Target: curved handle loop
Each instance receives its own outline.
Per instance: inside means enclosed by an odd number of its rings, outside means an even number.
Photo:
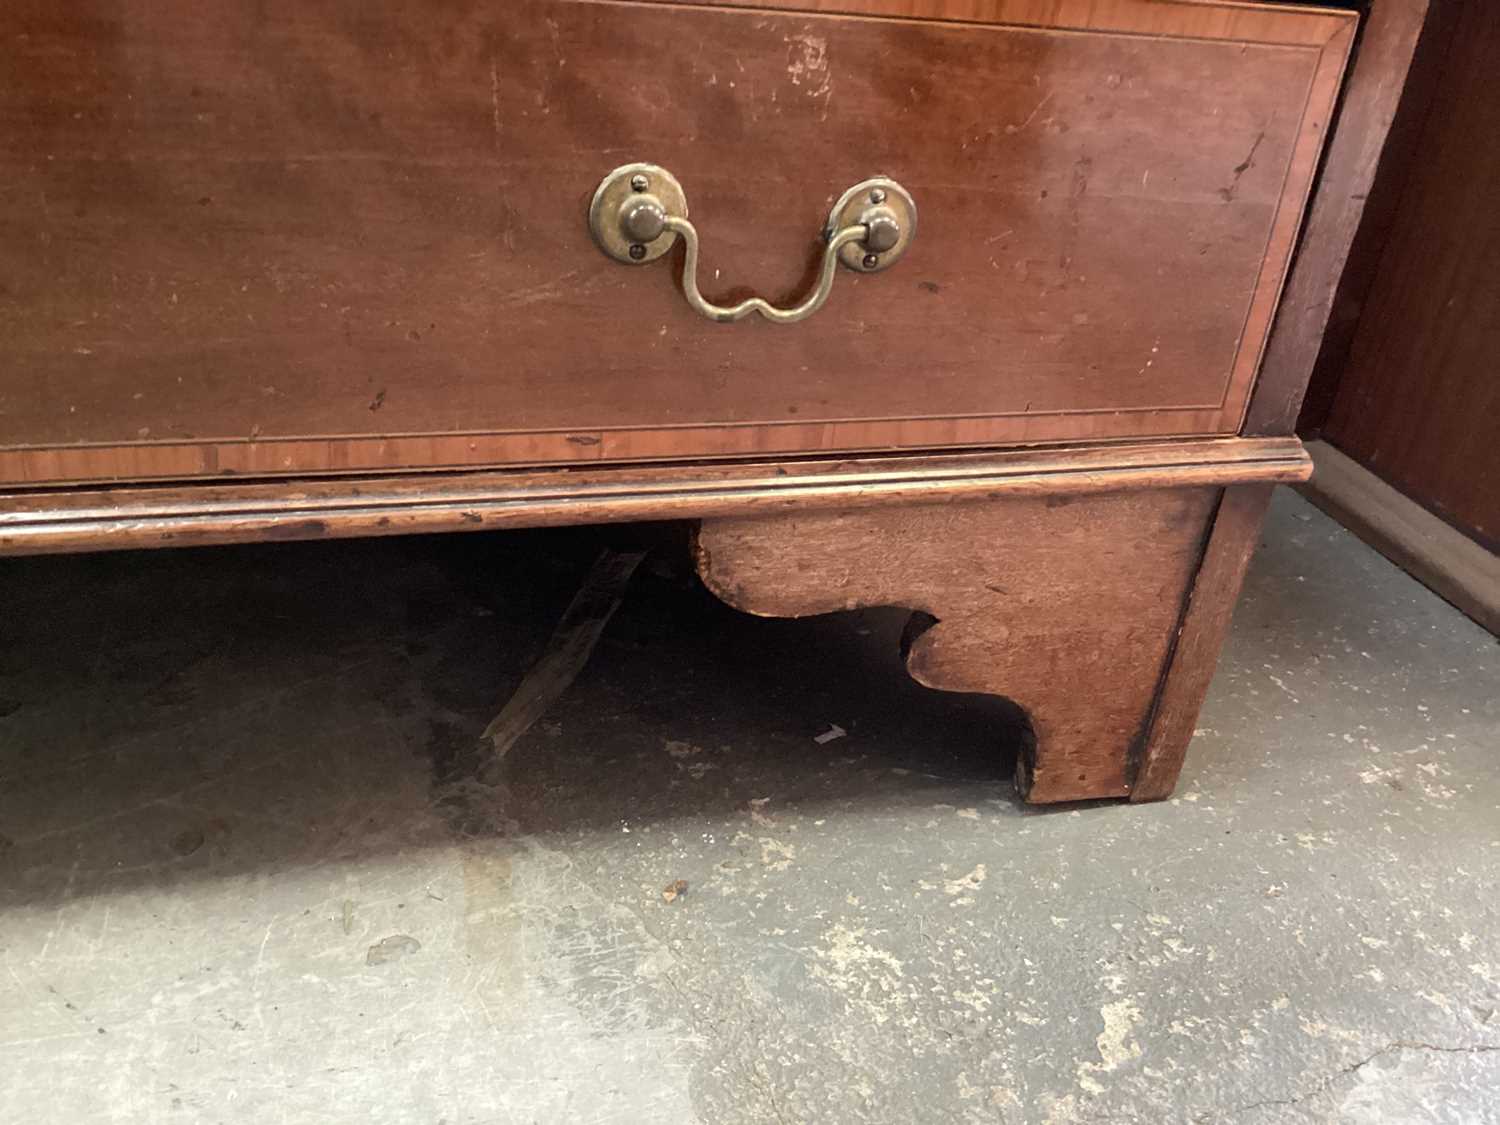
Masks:
[[[663,229],[681,235],[686,247],[681,281],[684,295],[690,307],[708,319],[724,323],[736,322],[756,312],[773,323],[788,324],[803,320],[815,313],[825,304],[831,292],[841,248],[864,240],[868,229],[863,223],[849,226],[835,232],[828,240],[824,250],[817,281],[811,293],[799,303],[789,308],[777,308],[762,298],[752,297],[732,306],[722,306],[710,302],[702,296],[697,279],[700,242],[696,229],[687,218],[668,216]]]
[[[807,319],[828,301],[838,264],[862,273],[877,272],[895,263],[904,253],[915,235],[916,209],[910,194],[892,179],[874,178],[850,187],[834,206],[823,234],[824,248],[816,283],[810,293],[795,305],[782,309],[757,296],[730,306],[714,304],[703,296],[698,283],[700,236],[688,217],[685,195],[676,178],[660,166],[638,163],[616,169],[600,183],[590,208],[590,229],[602,251],[626,264],[644,264],[665,255],[680,237],[686,248],[681,280],[684,297],[695,312],[715,322],[731,323],[756,313],[772,323],[787,324]]]

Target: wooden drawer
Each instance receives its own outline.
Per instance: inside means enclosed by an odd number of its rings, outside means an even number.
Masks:
[[[1221,3],[845,0],[838,15],[725,6],[539,0],[486,4],[184,0],[10,1],[0,15],[0,339],[0,484],[691,459],[1236,433],[1240,424],[1353,32],[1350,13]],[[896,177],[916,198],[921,226],[904,260],[877,275],[839,271],[828,306],[798,325],[710,323],[688,309],[678,285],[678,256],[636,269],[609,260],[592,242],[585,218],[592,190],[610,168],[637,159],[666,165],[685,186],[704,245],[703,286],[709,297],[795,299],[809,284],[832,199],[874,173]]]

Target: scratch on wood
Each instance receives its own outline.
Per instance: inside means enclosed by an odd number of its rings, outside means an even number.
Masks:
[[[492,125],[495,147],[497,154],[501,152],[502,134],[501,114],[499,97],[500,93],[497,66],[495,60],[492,55],[490,62],[490,82],[492,113]]]
[[[785,37],[784,41],[789,45],[787,72],[794,86],[804,87],[809,98],[824,100],[821,119],[826,121],[833,91],[833,81],[826,38],[808,34]]]
[[[1227,203],[1234,199],[1240,180],[1244,173],[1252,167],[1255,155],[1266,135],[1263,129],[1255,139],[1245,159],[1233,169],[1233,179],[1227,187],[1219,189],[1219,194]]]
[[[1040,112],[1053,97],[1053,90],[1044,95],[1024,121],[1018,125],[1007,125],[1005,130],[1007,134],[1016,134],[1028,128]]]
[[[568,284],[580,276],[582,270],[571,270],[548,282],[516,291],[501,298],[497,303],[498,307],[520,307],[555,298],[568,291]]]

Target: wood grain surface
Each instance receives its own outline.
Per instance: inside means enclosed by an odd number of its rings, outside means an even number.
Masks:
[[[1383,0],[1374,5],[1364,26],[1305,227],[1282,301],[1278,306],[1259,377],[1243,430],[1249,434],[1284,434],[1293,432],[1334,315],[1336,295],[1344,288],[1345,267],[1353,267],[1352,250],[1370,211],[1380,209],[1374,188],[1378,174],[1389,157],[1388,145],[1421,37],[1428,26],[1429,0]]]
[[[1134,489],[1182,488],[1250,481],[1291,483],[1306,480],[1312,465],[1296,439],[1204,439],[1190,441],[1074,449],[1042,449],[942,456],[815,460],[717,466],[475,472],[250,484],[207,482],[187,485],[0,493],[0,555],[452,531],[657,519],[696,519],[835,507],[847,509],[917,502],[934,503],[1030,496],[1064,497]]]
[[[1245,485],[1226,489],[1214,517],[1202,563],[1193,579],[1191,593],[1171,652],[1139,757],[1132,762],[1130,799],[1136,802],[1163,800],[1173,793],[1203,703],[1214,674],[1248,565],[1255,551],[1272,490],[1268,485]]]
[[[198,0],[11,0],[0,16],[0,316],[0,482],[32,484],[730,457],[1235,432],[1242,414],[1352,32],[1352,15],[1297,8],[1191,3],[846,3],[840,15],[684,5],[531,0],[506,5]],[[590,242],[583,212],[600,175],[635,158],[659,161],[679,175],[704,238],[707,295],[724,301],[753,291],[784,300],[802,291],[831,198],[875,171],[895,176],[915,193],[922,220],[911,254],[888,273],[839,276],[829,307],[801,326],[709,324],[686,309],[670,262],[634,269],[607,260]]]
[[[714,0],[720,6],[972,23],[1000,23],[1022,27],[1120,32],[1146,36],[1224,39],[1320,47],[1351,24],[1350,11],[1297,2],[1296,20],[1287,19],[1286,5],[1238,0]],[[663,0],[668,3],[701,6],[703,0]]]
[[[1462,4],[1413,166],[1366,300],[1324,435],[1333,445],[1494,552],[1500,552],[1500,273],[1500,31],[1500,7],[1483,3]]]
[[[707,586],[731,605],[760,615],[796,617],[876,605],[906,606],[937,620],[913,639],[905,660],[911,675],[926,686],[948,691],[1003,695],[1025,708],[1036,738],[1018,762],[1018,787],[1027,800],[1040,803],[1129,795],[1132,771],[1220,490],[1204,488],[1062,498],[1021,498],[982,503],[904,506],[859,512],[805,512],[767,518],[705,520],[698,538],[698,568]]]

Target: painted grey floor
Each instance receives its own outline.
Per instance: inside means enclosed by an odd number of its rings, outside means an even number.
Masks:
[[[791,622],[750,619],[717,604],[662,553],[638,579],[566,702],[515,747],[499,790],[466,783],[467,747],[533,658],[609,530],[6,561],[0,582],[0,1122],[258,1122],[1500,1122],[1500,657],[1494,640],[1289,493],[1279,495],[1176,799],[1159,805],[1024,809],[1012,799],[993,701],[936,695],[909,683],[894,657],[902,615],[881,611]]]

